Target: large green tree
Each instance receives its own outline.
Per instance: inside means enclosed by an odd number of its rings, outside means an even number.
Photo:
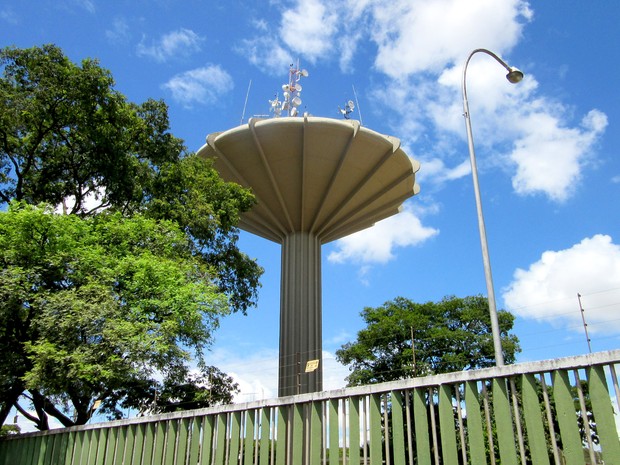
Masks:
[[[245,313],[256,301],[261,267],[237,247],[239,215],[253,206],[254,195],[236,184],[223,182],[210,163],[187,151],[182,141],[171,134],[167,107],[163,101],[148,100],[136,105],[115,89],[112,75],[91,58],[75,64],[54,44],[24,49],[9,47],[0,49],[0,206],[17,201],[32,205],[47,204],[67,214],[70,234],[53,240],[45,236],[30,245],[34,249],[56,239],[62,244],[79,241],[82,230],[97,221],[129,221],[134,215],[144,226],[144,237],[169,229],[182,236],[185,245],[168,248],[171,255],[192,264],[183,277],[202,272],[215,299],[202,302],[214,311],[204,313],[208,331],[186,342],[183,329],[188,323],[171,310],[153,320],[163,330],[179,329],[177,346],[198,350],[207,345],[212,329],[208,319],[222,308]],[[46,249],[32,254],[32,262],[9,264],[17,246],[9,241],[3,264],[0,343],[4,355],[0,375],[0,425],[21,393],[29,397],[37,412],[40,427],[46,427],[46,414],[56,415],[63,423],[82,422],[89,414],[86,404],[106,396],[101,408],[112,416],[118,415],[118,406],[140,408],[151,399],[158,399],[158,406],[150,402],[148,411],[160,411],[196,401],[224,401],[236,387],[221,371],[204,366],[198,374],[190,373],[179,352],[178,363],[167,363],[165,370],[158,368],[167,357],[145,361],[146,373],[154,369],[159,376],[136,379],[126,374],[135,368],[122,363],[134,355],[145,356],[152,353],[134,342],[148,328],[140,326],[141,319],[121,324],[105,341],[116,341],[116,352],[90,352],[100,341],[102,331],[119,316],[115,310],[147,309],[158,295],[146,292],[169,271],[160,256],[152,251],[152,270],[145,274],[129,270],[124,286],[135,291],[110,301],[109,283],[96,267],[81,268],[82,278],[76,286],[76,269],[68,262],[52,280],[46,270],[54,251]],[[78,377],[62,380],[78,365],[77,354],[93,366],[90,381]],[[170,285],[165,300],[169,305],[191,298],[184,286]],[[84,396],[73,382],[84,382]],[[136,261],[135,267],[147,262],[146,255]],[[37,225],[26,239],[40,231]],[[36,281],[44,275],[46,285]],[[76,418],[65,415],[71,410]]]
[[[419,303],[400,297],[375,308],[367,307],[360,314],[368,326],[358,332],[356,341],[345,344],[336,353],[337,360],[350,367],[351,373],[347,379],[350,386],[369,384],[411,377],[488,367],[495,365],[494,348],[487,299],[481,296],[462,297],[447,297],[438,302]],[[517,337],[510,333],[515,317],[507,311],[499,311],[498,316],[504,356],[506,363],[514,363],[516,353],[520,350]]]
[[[51,209],[13,202],[7,211],[0,213],[0,349],[2,353],[0,376],[3,416],[14,405],[42,429],[47,429],[47,415],[55,416],[66,426],[85,423],[91,417],[96,400],[102,401],[104,410],[113,417],[119,415],[119,407],[144,410],[145,402],[155,403],[149,410],[165,410],[165,405],[173,406],[175,397],[200,405],[230,400],[225,393],[236,387],[224,374],[206,366],[203,356],[221,317],[229,313],[227,298],[213,282],[214,270],[193,254],[194,245],[174,222],[149,219],[137,214],[130,218],[111,212],[84,219],[74,215],[55,214]],[[37,414],[29,414],[18,402],[23,392],[30,400]],[[190,376],[190,363],[195,355],[201,375]],[[159,393],[163,399],[160,405],[155,401]],[[216,395],[208,398],[207,393],[215,391]]]
[[[55,45],[24,49],[9,47],[0,50],[0,204],[16,200],[37,204],[41,202],[61,206],[66,213],[88,216],[107,209],[129,214],[141,213],[150,218],[174,220],[196,243],[195,253],[215,268],[217,286],[230,297],[231,310],[244,312],[255,303],[262,269],[237,248],[239,214],[253,207],[253,194],[238,185],[224,182],[208,161],[187,152],[182,141],[171,134],[167,107],[163,101],[148,100],[140,105],[130,102],[114,88],[114,81],[109,71],[101,67],[96,60],[86,59],[76,66]]]

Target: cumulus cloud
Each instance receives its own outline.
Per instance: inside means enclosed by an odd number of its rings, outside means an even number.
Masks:
[[[425,170],[419,172],[418,176],[421,183],[429,180],[435,184],[439,184],[458,179],[467,176],[471,173],[471,166],[470,161],[468,158],[457,165],[453,167],[447,167],[442,159],[438,158],[434,158],[429,160],[422,160],[421,162]]]
[[[528,74],[518,86],[510,85],[503,77],[505,70],[491,58],[475,57],[468,67],[467,92],[478,161],[482,170],[498,167],[511,175],[514,192],[520,195],[541,194],[556,202],[563,202],[575,192],[584,170],[596,161],[595,149],[608,124],[606,115],[595,109],[589,111],[577,125],[572,124],[573,109],[551,98],[539,94],[539,85],[534,76]],[[462,67],[454,65],[447,68],[432,82],[431,78],[424,78],[424,82],[416,86],[422,91],[398,96],[408,110],[399,124],[422,131],[435,131],[437,140],[452,134],[452,146],[466,147],[461,91]],[[443,167],[447,159],[432,160],[429,169],[443,168],[431,180],[439,183],[459,178]],[[547,176],[552,171],[555,176]]]
[[[492,0],[479,0],[463,2],[459,0],[414,1],[407,0],[398,0],[390,2],[376,2],[372,8],[374,19],[372,38],[379,45],[375,63],[376,67],[389,76],[397,78],[407,74],[426,71],[440,73],[447,64],[463,58],[470,51],[482,44],[500,52],[508,50],[515,45],[519,38],[524,24],[531,19],[532,14],[527,3],[521,0],[511,0],[500,2]]]
[[[610,236],[600,234],[585,239],[569,248],[562,250],[544,252],[538,261],[530,265],[527,270],[517,269],[514,274],[512,283],[502,291],[506,309],[524,318],[548,321],[558,326],[583,331],[581,313],[578,306],[577,293],[581,294],[589,331],[591,333],[611,333],[620,331],[620,286],[620,245],[614,243]]]
[[[406,208],[398,214],[379,222],[374,226],[336,241],[335,245],[336,249],[328,255],[328,260],[333,263],[353,262],[365,264],[386,263],[394,258],[394,250],[399,247],[417,245],[438,234],[438,230],[431,227],[424,226],[419,218],[410,209]]]
[[[245,56],[251,64],[269,74],[276,75],[282,75],[293,61],[291,52],[285,47],[281,43],[278,38],[270,35],[266,35],[250,39],[243,39],[240,44],[235,50]]]
[[[592,148],[607,125],[607,116],[598,110],[592,110],[583,118],[579,127],[565,127],[560,119],[541,108],[523,116],[517,124],[522,130],[522,135],[515,143],[515,147],[509,157],[516,166],[516,172],[511,180],[514,188],[518,194],[528,194],[543,193],[557,201],[564,201],[573,193],[582,173],[583,169],[591,158]]]
[[[191,107],[193,103],[204,104],[209,104],[215,102],[221,96],[231,91],[234,86],[232,78],[228,72],[227,72],[218,65],[207,66],[187,71],[183,73],[176,75],[163,85],[164,88],[171,91],[173,99],[187,107]]]
[[[327,8],[328,3],[324,3],[320,0],[299,0],[295,7],[285,9],[282,15],[280,31],[281,40],[294,50],[312,63],[332,49],[332,37],[336,30],[337,16]]]
[[[360,16],[366,8],[363,2],[354,2],[347,0],[326,1],[322,0],[297,0],[286,7],[282,7],[278,23],[270,25],[265,20],[258,20],[253,23],[257,33],[253,38],[241,40],[236,50],[258,68],[271,74],[281,74],[283,69],[293,62],[293,58],[314,63],[320,60],[327,60],[337,57],[342,70],[349,70],[349,65],[356,51],[356,45],[364,35],[360,26]]]
[[[148,46],[143,39],[137,48],[137,55],[151,58],[158,62],[164,62],[172,58],[180,56],[188,56],[193,53],[200,51],[203,39],[192,30],[181,28],[181,29],[164,34],[160,39],[153,42]]]

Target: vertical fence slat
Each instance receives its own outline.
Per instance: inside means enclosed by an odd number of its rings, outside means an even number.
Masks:
[[[196,465],[198,462],[200,454],[201,436],[202,431],[201,427],[203,419],[203,417],[197,416],[198,417],[193,417],[191,422],[189,440],[187,456],[188,456],[188,465]]]
[[[238,458],[240,450],[240,443],[241,421],[241,411],[234,411],[231,416],[231,422],[230,441],[228,463],[230,465],[238,465]]]
[[[392,445],[394,465],[405,465],[405,453],[404,418],[403,411],[404,407],[401,393],[398,391],[391,391],[392,409]]]
[[[152,461],[152,465],[162,465],[163,463],[166,443],[167,434],[167,430],[169,426],[169,421],[165,421],[163,422],[159,422],[154,425],[155,427],[154,433],[155,433],[153,454]]]
[[[66,465],[72,465],[76,464],[79,465],[83,462],[81,458],[84,446],[85,432],[83,429],[74,433],[73,447],[73,451],[71,455],[67,457],[66,462],[65,460]]]
[[[185,465],[189,445],[190,435],[190,422],[193,422],[193,418],[189,417],[188,418],[184,418],[179,421],[179,429],[177,435],[177,442],[174,465]]]
[[[552,375],[553,383],[553,397],[555,401],[556,413],[562,440],[563,452],[566,465],[585,465],[585,460],[583,454],[581,438],[579,433],[575,408],[573,397],[571,391],[571,385],[566,371],[562,370],[560,371],[554,371]]]
[[[515,438],[513,425],[513,421],[508,394],[506,379],[501,378],[493,380],[493,406],[494,416],[497,432],[498,443],[500,455],[500,461],[502,465],[517,465],[517,453],[515,443]]]
[[[311,431],[310,436],[310,459],[309,464],[314,465],[320,465],[321,463],[323,446],[323,402],[312,402],[310,408],[311,408],[310,427]]]
[[[65,455],[68,444],[68,433],[62,433],[54,435],[54,450],[50,464],[57,465],[63,465],[64,463]]]
[[[603,457],[605,464],[620,463],[620,444],[614,419],[613,408],[605,379],[604,370],[602,366],[595,366],[588,369],[589,390],[590,398],[602,450]]]
[[[55,435],[46,435],[45,438],[46,445],[45,452],[45,458],[43,463],[47,465],[48,464],[52,465],[53,461],[53,456],[55,444]]]
[[[374,464],[375,463],[379,464],[383,462],[382,451],[382,436],[381,413],[381,399],[379,394],[374,394],[370,396],[370,407],[369,411],[370,425],[370,463]]]
[[[486,463],[486,456],[480,400],[476,381],[470,381],[465,384],[465,401],[467,416],[467,438],[468,442],[470,463],[475,464],[481,464]]]
[[[369,400],[369,396],[364,396],[360,398],[359,408],[360,438],[360,457],[361,463],[365,464],[368,463],[368,450],[369,434],[368,436],[369,428],[369,405],[368,407]]]
[[[287,457],[287,449],[286,451],[287,434],[288,408],[284,406],[280,406],[277,410],[277,428],[276,451],[276,465],[285,465]]]
[[[131,465],[142,465],[143,462],[142,459],[144,448],[146,425],[144,424],[133,425],[133,433],[134,438],[133,442],[133,446],[130,451],[130,455],[128,455]],[[146,460],[144,463],[148,463]]]
[[[454,387],[454,391],[456,399],[456,409],[458,425],[460,444],[461,459],[463,464],[467,464],[467,449],[465,435],[465,431],[464,418],[462,410],[462,402],[460,392],[460,385],[456,384]]]
[[[522,375],[522,395],[523,409],[526,431],[531,459],[533,464],[549,465],[549,460],[544,428],[541,406],[537,392],[537,387],[536,378],[531,374]]]
[[[339,437],[339,399],[331,399],[328,404],[329,428],[329,465],[338,465],[339,463],[340,448]]]
[[[97,430],[96,439],[97,445],[96,458],[95,465],[104,465],[105,461],[107,446],[109,430],[108,428],[104,428],[100,430]]]
[[[17,439],[10,441],[7,445],[7,451],[5,459],[2,463],[5,464],[19,463],[24,458],[22,457],[26,454],[26,450],[25,446],[27,442],[25,439]]]
[[[145,434],[144,439],[144,448],[142,462],[144,465],[149,464],[153,464],[153,457],[155,449],[155,443],[157,436],[157,425],[153,422],[149,422],[144,430]]]
[[[441,442],[443,463],[448,464],[458,464],[458,459],[457,446],[456,441],[454,415],[452,397],[452,385],[443,385],[439,387],[439,403],[438,407],[439,413],[440,440]]]
[[[213,456],[214,431],[216,422],[216,415],[210,415],[203,417],[202,424],[202,444],[200,454],[200,461],[201,465],[211,465],[211,461]]]
[[[425,388],[414,389],[413,396],[414,430],[415,430],[416,457],[419,465],[431,465],[431,453],[428,416],[425,395]]]
[[[244,437],[243,456],[243,465],[251,465],[254,463],[255,435],[255,419],[258,412],[254,409],[245,412],[245,424],[244,426],[245,436],[241,435]]]
[[[214,465],[224,465],[225,454],[226,450],[227,434],[227,413],[221,413],[217,415],[216,425],[216,429],[214,433],[215,439],[215,444],[212,445],[215,453],[214,456]]]
[[[259,461],[259,465],[268,465],[270,457],[271,441],[270,433],[271,429],[270,418],[270,409],[267,407],[263,407],[261,410],[260,438]]]
[[[407,456],[409,465],[414,465],[414,459],[413,432],[412,413],[413,404],[412,392],[409,390],[405,390],[405,413],[406,429],[407,433],[406,435],[407,439],[406,443],[407,443],[408,452]]]
[[[126,437],[128,429],[128,426],[123,426],[119,428],[115,428],[117,432],[116,442],[114,454],[113,453],[114,458],[112,464],[114,465],[123,463],[124,452],[125,452]]]
[[[16,444],[11,447],[16,447],[19,442],[19,449],[23,450],[21,457],[22,463],[25,465],[30,465],[35,463],[35,456],[38,460],[37,449],[36,450],[37,445],[36,441],[30,440],[22,440],[18,441],[12,441]],[[9,463],[13,463],[13,461],[7,460],[0,451],[0,464]]]
[[[90,464],[95,463],[96,457],[97,447],[97,443],[95,439],[94,440],[95,432],[92,430],[88,430],[85,434],[85,443],[83,448],[82,457],[82,461],[79,463]],[[33,461],[33,465],[38,462]]]
[[[526,453],[522,426],[521,415],[521,409],[517,394],[517,390],[515,381],[512,376],[509,380],[509,385],[511,394],[513,410],[513,417],[515,426],[517,433],[517,441],[519,448],[519,454],[521,461],[521,465],[526,465]]]
[[[9,461],[3,462],[8,464],[13,463],[22,463],[27,464],[32,462],[34,455],[34,450],[32,450],[32,447],[29,447],[29,441],[24,440],[14,441],[13,449],[15,451]]]
[[[115,456],[116,446],[118,434],[118,428],[110,428],[107,437],[107,441],[105,447],[105,459],[104,461],[105,465],[114,465],[115,461]]]
[[[546,417],[548,426],[551,445],[555,465],[562,465],[559,453],[559,449],[557,445],[556,437],[556,433],[554,423],[554,418],[553,414],[550,400],[549,395],[549,389],[545,380],[545,373],[542,373],[540,377],[540,382],[541,384]]]
[[[293,413],[292,440],[291,444],[292,450],[290,454],[292,457],[292,465],[301,465],[303,460],[304,454],[304,410],[305,404],[295,404],[292,409]]]
[[[360,408],[360,397],[354,396],[349,398],[349,453],[348,457],[351,465],[356,465],[360,463],[360,414],[359,416]]]
[[[166,465],[174,465],[175,454],[176,450],[177,442],[177,438],[179,430],[179,420],[168,420],[168,427],[166,431],[166,436],[164,456],[163,463]]]
[[[581,382],[578,369],[573,371],[575,378],[575,385],[578,396],[578,400],[581,419],[584,430],[584,434],[582,434],[582,438],[585,436],[590,463],[595,464],[596,460],[595,452],[592,437],[592,431],[590,426],[589,415],[587,410],[583,388],[584,387]],[[588,384],[585,381],[584,384]]]

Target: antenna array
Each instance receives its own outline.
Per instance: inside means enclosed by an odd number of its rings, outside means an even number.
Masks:
[[[289,76],[289,83],[282,85],[283,95],[283,101],[280,101],[277,93],[275,99],[269,101],[271,107],[271,111],[275,117],[281,117],[283,112],[289,116],[297,116],[299,112],[298,109],[302,102],[300,95],[303,87],[299,83],[302,77],[307,77],[309,73],[307,70],[299,68],[299,61],[296,67],[292,64],[290,65]]]

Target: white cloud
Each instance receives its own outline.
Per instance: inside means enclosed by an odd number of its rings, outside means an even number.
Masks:
[[[353,262],[358,263],[385,263],[394,258],[394,248],[417,245],[436,235],[439,231],[433,228],[424,226],[419,218],[410,209],[406,208],[398,214],[379,222],[374,226],[341,239],[335,242],[336,250],[331,252],[328,256],[328,260],[333,263]]]
[[[130,37],[130,30],[129,26],[124,18],[115,18],[110,29],[107,29],[105,32],[106,38],[110,41],[116,43],[122,42],[126,42]]]
[[[528,270],[518,269],[514,272],[513,281],[503,292],[506,309],[524,318],[546,320],[556,325],[583,332],[582,322],[576,293],[581,295],[590,334],[595,333],[616,333],[620,331],[620,245],[614,244],[610,236],[600,234],[585,239],[569,248],[564,250],[544,252],[539,260],[531,265]]]
[[[249,62],[268,74],[277,75],[284,75],[293,61],[292,55],[287,48],[285,48],[277,38],[269,35],[265,35],[250,39],[243,40],[236,50],[247,58]]]
[[[240,41],[237,51],[260,69],[271,74],[279,74],[298,59],[312,63],[322,60],[330,60],[337,56],[342,71],[351,72],[350,64],[357,49],[357,44],[365,35],[365,19],[363,15],[368,4],[349,0],[336,0],[332,1],[316,0],[298,0],[285,8],[281,6],[281,16],[272,28],[265,20],[255,20],[253,25],[258,33],[254,37]]]
[[[173,99],[189,108],[193,103],[204,104],[214,103],[223,95],[229,92],[233,89],[234,85],[232,78],[228,72],[227,72],[218,65],[210,65],[181,73],[175,76],[162,86],[171,91]]]
[[[325,55],[333,50],[333,36],[336,31],[337,15],[328,9],[329,2],[324,4],[321,0],[298,0],[296,6],[285,9],[281,17],[280,36],[283,42],[289,46],[293,52],[297,53],[313,63],[319,58]]]
[[[146,45],[144,38],[137,47],[137,54],[140,56],[145,56],[153,59],[158,62],[164,62],[171,58],[182,56],[184,57],[196,52],[200,51],[203,39],[191,30],[183,28],[163,35],[158,41],[154,42],[150,45]]]
[[[591,110],[583,119],[579,128],[568,128],[554,115],[541,108],[525,115],[515,124],[522,129],[523,134],[515,143],[515,147],[510,156],[517,169],[512,181],[515,191],[520,194],[533,194],[542,192],[557,201],[564,201],[573,193],[585,166],[592,156],[591,150],[607,125],[607,116],[598,110]]]
[[[435,184],[440,184],[449,181],[455,180],[467,176],[471,173],[471,164],[469,158],[466,159],[457,165],[451,168],[446,167],[445,163],[440,158],[435,158],[428,160],[421,160],[422,169],[416,174],[416,178],[419,179],[421,184],[429,181]]]
[[[95,13],[96,10],[94,1],[92,0],[73,0],[75,4],[83,8],[90,13]]]
[[[0,18],[1,20],[14,25],[19,24],[19,20],[18,16],[11,7],[6,7],[1,10],[0,11]]]
[[[502,78],[506,71],[490,57],[479,57],[469,63],[467,78],[467,91],[479,168],[483,171],[497,166],[511,175],[514,191],[520,195],[541,194],[556,202],[564,201],[574,193],[585,168],[596,161],[595,147],[607,127],[607,115],[596,109],[589,111],[577,126],[571,124],[573,109],[553,99],[538,94],[539,85],[534,76],[528,74],[519,85],[512,85]],[[436,131],[436,140],[452,135],[449,143],[467,153],[461,91],[462,67],[450,65],[434,81],[428,76],[410,87],[421,90],[393,95],[406,109],[400,122],[399,133],[406,133],[403,128],[414,129],[419,133]],[[465,164],[459,165],[460,171],[453,173],[445,169],[445,156],[425,163],[424,167],[432,171],[431,181],[441,183],[465,174]],[[433,157],[442,152],[433,147]],[[454,151],[448,148],[445,153],[449,155]]]
[[[413,1],[407,0],[398,0],[390,2],[376,2],[373,7],[374,22],[372,32],[372,37],[379,47],[375,63],[376,67],[389,76],[396,78],[412,73],[427,71],[439,73],[447,64],[463,59],[467,53],[482,44],[500,52],[508,50],[516,44],[521,35],[523,24],[531,19],[532,14],[527,3],[521,0],[510,0],[499,2],[492,0],[476,0],[464,2],[460,0]]]

